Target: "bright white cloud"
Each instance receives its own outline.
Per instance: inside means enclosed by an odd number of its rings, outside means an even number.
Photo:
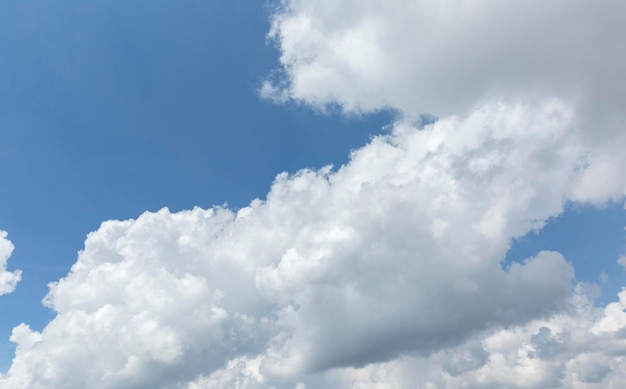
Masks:
[[[465,117],[449,117],[421,130],[399,121],[390,134],[376,138],[352,154],[350,163],[333,172],[330,168],[279,175],[266,198],[236,212],[221,208],[170,213],[167,209],[144,214],[136,220],[106,222],[89,237],[69,275],[52,286],[45,302],[58,314],[40,334],[21,324],[12,335],[18,352],[8,373],[0,381],[6,388],[91,387],[111,388],[176,387],[189,381],[192,387],[257,387],[284,382],[290,389],[307,374],[323,373],[329,369],[385,362],[407,354],[429,355],[461,344],[496,326],[514,326],[561,311],[567,304],[574,270],[558,252],[539,252],[537,256],[502,269],[501,263],[512,239],[542,226],[546,219],[559,213],[587,166],[574,116],[567,106],[553,100],[536,106],[490,104]],[[457,371],[471,370],[480,363],[470,358],[456,367]]]
[[[490,101],[542,101],[551,97],[565,102],[576,111],[586,136],[590,165],[574,192],[574,200],[600,203],[608,198],[619,201],[626,192],[626,136],[624,107],[626,103],[626,53],[623,49],[626,26],[621,16],[626,14],[626,3],[620,0],[595,2],[587,0],[520,1],[510,0],[473,0],[469,1],[437,0],[282,0],[276,8],[269,37],[279,47],[281,67],[276,78],[266,81],[261,89],[261,96],[282,101],[295,100],[323,109],[336,104],[345,112],[357,113],[391,109],[410,119],[426,113],[442,116],[465,114]]]
[[[8,294],[14,291],[18,282],[21,280],[21,270],[16,270],[11,272],[6,270],[8,258],[10,257],[14,249],[13,245],[7,238],[7,232],[0,230],[0,295]]]
[[[449,0],[343,0],[282,0],[274,16],[270,37],[276,41],[281,52],[281,61],[286,78],[283,85],[265,84],[265,93],[275,92],[287,97],[321,106],[337,102],[347,111],[368,111],[391,107],[409,115],[427,112],[439,115],[464,113],[487,100],[498,98],[556,97],[572,102],[578,100],[599,113],[618,113],[626,103],[626,82],[623,77],[626,55],[622,49],[626,28],[621,17],[626,11],[626,4],[619,0],[592,2],[586,0],[524,1],[475,0],[461,2]]]

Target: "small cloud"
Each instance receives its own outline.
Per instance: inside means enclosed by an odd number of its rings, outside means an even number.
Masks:
[[[287,103],[290,99],[289,93],[287,89],[277,86],[269,80],[265,80],[262,85],[259,89],[258,93],[261,98],[272,102],[278,104],[282,104]]]
[[[6,270],[7,262],[14,249],[13,245],[7,238],[7,232],[0,230],[0,295],[11,293],[15,290],[17,284],[21,279],[22,270],[8,271]]]

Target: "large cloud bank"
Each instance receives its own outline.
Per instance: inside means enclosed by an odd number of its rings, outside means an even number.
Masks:
[[[390,135],[380,136],[352,154],[350,163],[334,171],[329,168],[278,176],[265,200],[257,200],[237,212],[221,208],[171,213],[166,209],[126,221],[108,221],[89,237],[69,275],[52,286],[45,302],[58,314],[40,334],[23,325],[16,327],[11,338],[18,346],[12,367],[0,383],[7,388],[91,387],[118,388],[189,387],[261,387],[269,385],[291,387],[309,375],[331,380],[339,378],[319,374],[334,368],[359,368],[409,355],[442,359],[440,350],[463,346],[476,337],[502,327],[509,328],[571,308],[572,266],[557,252],[539,252],[537,256],[503,269],[500,265],[512,239],[542,226],[546,219],[560,212],[588,166],[575,118],[563,104],[551,101],[532,107],[493,104],[482,107],[468,117],[443,119],[421,130],[399,121]],[[458,365],[451,359],[449,369],[474,370],[485,366],[473,361]],[[611,335],[623,325],[617,308],[617,324],[608,324]]]
[[[14,291],[18,282],[21,280],[21,270],[16,270],[11,272],[6,270],[8,258],[10,257],[14,249],[13,245],[7,238],[7,233],[4,231],[0,231],[0,296]]]
[[[125,221],[108,221],[90,235],[69,275],[51,285],[45,303],[58,314],[41,333],[23,324],[15,328],[11,339],[18,347],[9,373],[0,377],[2,388],[299,388],[495,388],[611,388],[624,382],[626,355],[626,292],[619,293],[619,301],[598,309],[591,303],[592,287],[576,284],[574,269],[560,253],[543,251],[521,263],[501,264],[513,239],[540,228],[570,201],[599,203],[624,197],[626,179],[618,107],[624,91],[617,64],[624,59],[614,52],[612,61],[600,61],[592,55],[609,52],[619,38],[608,33],[623,6],[614,0],[592,6],[576,1],[528,5],[511,2],[473,1],[461,6],[445,1],[284,1],[276,11],[271,35],[280,43],[285,80],[263,88],[266,96],[299,100],[320,107],[333,103],[355,113],[392,106],[402,114],[387,132],[353,153],[346,166],[278,175],[267,196],[238,211],[218,207],[172,213],[165,209]],[[589,63],[558,67],[581,48],[588,49]],[[441,115],[439,121],[421,128],[414,119],[423,111]],[[568,35],[585,12],[591,12],[576,40]],[[555,43],[564,52],[527,59],[528,50],[546,54]],[[589,119],[603,113],[596,136]],[[562,21],[565,29],[554,32],[549,27]]]

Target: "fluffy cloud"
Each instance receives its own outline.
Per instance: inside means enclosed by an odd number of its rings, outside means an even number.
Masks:
[[[489,104],[466,117],[449,117],[421,129],[399,121],[391,133],[374,138],[367,146],[353,152],[349,163],[335,171],[330,168],[278,175],[265,200],[257,200],[237,212],[222,208],[146,213],[135,220],[105,222],[98,231],[91,233],[69,275],[51,286],[45,303],[58,314],[40,334],[24,325],[16,327],[11,338],[18,346],[12,367],[0,382],[6,388],[161,387],[260,387],[270,385],[293,388],[304,377],[333,369],[381,363],[406,355],[430,355],[460,345],[493,328],[517,326],[567,308],[574,270],[558,252],[541,252],[523,262],[501,267],[511,240],[541,227],[547,218],[559,214],[587,167],[574,115],[567,106],[552,100],[534,106]],[[456,374],[479,367],[488,356],[476,347],[457,363],[451,358],[448,369]],[[606,322],[606,329],[621,323]]]
[[[0,231],[0,295],[8,294],[14,291],[18,282],[21,280],[21,271],[17,270],[10,272],[6,270],[7,262],[13,251],[14,247],[12,243],[7,239],[7,233],[4,231]]]
[[[540,101],[550,98],[560,99],[576,111],[585,133],[590,166],[575,191],[575,200],[600,203],[608,197],[618,201],[626,193],[626,154],[622,152],[626,139],[624,107],[626,103],[626,53],[623,49],[626,26],[619,15],[626,14],[626,3],[619,0],[592,2],[585,0],[524,1],[476,0],[469,1],[433,0],[344,0],[282,0],[276,8],[269,37],[279,47],[281,69],[261,87],[261,96],[282,101],[295,100],[323,109],[337,104],[343,112],[359,113],[389,108],[410,119],[425,113],[441,116],[466,114],[489,101]]]
[[[352,0],[338,1],[282,0],[274,16],[270,37],[276,41],[281,52],[280,58],[286,78],[283,84],[266,84],[264,91],[275,96],[305,101],[320,106],[337,102],[347,111],[363,112],[390,107],[409,115],[427,112],[439,115],[464,113],[486,100],[501,98],[555,97],[570,101],[579,100],[584,107],[603,114],[619,112],[626,103],[626,82],[623,77],[626,55],[621,49],[626,30],[620,16],[626,12],[626,4],[619,0],[611,0],[595,3],[584,0],[524,1],[475,0],[462,2],[446,0]]]

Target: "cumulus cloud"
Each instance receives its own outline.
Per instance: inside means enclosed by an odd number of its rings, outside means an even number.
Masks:
[[[582,122],[589,154],[589,168],[573,194],[576,200],[599,204],[608,198],[618,201],[626,193],[626,154],[622,152],[626,139],[624,107],[626,103],[626,54],[623,49],[626,26],[619,15],[626,14],[626,3],[619,0],[592,2],[585,0],[526,1],[474,0],[470,1],[412,0],[383,1],[379,0],[282,0],[276,8],[269,37],[279,48],[281,69],[261,87],[261,96],[279,101],[299,101],[321,109],[338,105],[344,112],[359,113],[390,109],[410,119],[426,113],[441,116],[466,114],[489,101],[538,101],[555,98],[571,106]]]
[[[8,258],[10,257],[14,249],[13,245],[7,238],[7,232],[0,230],[0,295],[8,294],[14,291],[18,282],[21,280],[21,270],[9,271],[6,270]]]
[[[105,222],[98,231],[91,233],[69,275],[51,286],[45,302],[57,315],[40,334],[24,325],[16,327],[11,339],[17,344],[16,356],[7,375],[0,378],[3,388],[77,387],[128,388],[169,387],[260,387],[282,383],[291,389],[304,377],[333,369],[381,363],[407,355],[430,355],[461,344],[492,328],[516,326],[566,309],[574,274],[571,265],[557,252],[541,252],[523,262],[501,267],[511,240],[541,227],[549,217],[560,213],[587,166],[575,117],[567,106],[552,100],[534,106],[489,104],[466,117],[448,117],[420,130],[407,122],[398,122],[391,133],[374,138],[369,144],[352,153],[350,162],[336,170],[331,168],[278,175],[266,198],[236,212],[225,208],[201,209],[172,213],[167,210],[144,214],[135,220]],[[447,369],[458,376],[475,369],[488,356],[476,346],[450,360]]]
[[[431,113],[441,115],[465,113],[480,103],[493,98],[517,98],[546,95],[572,101],[580,98],[587,107],[603,111],[619,112],[626,102],[626,83],[622,77],[626,62],[626,55],[621,49],[626,30],[620,16],[626,12],[626,5],[620,0],[611,0],[595,3],[584,0],[524,1],[475,0],[467,2],[431,0],[358,0],[334,1],[284,0],[278,5],[269,36],[276,41],[281,52],[280,60],[285,74],[284,83],[265,83],[264,93],[283,96],[322,106],[328,103],[338,103],[347,111],[368,111],[391,107],[407,114]]]
[[[626,193],[626,154],[622,151],[626,142],[626,116],[622,107],[626,106],[626,55],[622,49],[626,28],[617,16],[626,12],[626,4],[617,0],[610,0],[597,4],[585,0],[523,1],[474,0],[469,2],[430,0],[355,0],[337,1],[281,0],[276,5],[268,38],[280,51],[280,69],[261,86],[261,96],[281,102],[296,101],[324,110],[328,107],[338,107],[344,112],[354,114],[390,109],[402,117],[413,119],[427,113],[443,116],[471,112],[486,102],[501,101],[517,103],[555,98],[571,107],[580,122],[586,150],[586,168],[572,193],[571,200],[601,204],[607,200],[620,201]]]

